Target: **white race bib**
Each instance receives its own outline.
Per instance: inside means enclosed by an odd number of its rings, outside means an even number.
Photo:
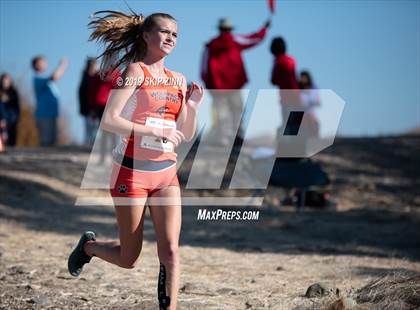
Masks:
[[[141,140],[140,147],[163,152],[173,152],[174,148],[173,143],[169,141],[164,141],[160,138],[149,136],[143,136]],[[162,129],[167,128],[176,128],[176,122],[159,118],[147,117],[145,125]]]

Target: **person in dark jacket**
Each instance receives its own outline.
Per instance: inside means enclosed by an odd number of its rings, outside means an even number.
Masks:
[[[243,138],[243,130],[240,125],[240,121],[243,113],[243,105],[240,90],[248,81],[241,53],[245,50],[253,47],[260,43],[264,38],[271,22],[267,21],[263,27],[255,33],[247,35],[234,35],[232,31],[234,27],[229,19],[223,17],[219,22],[219,36],[211,40],[206,46],[202,58],[201,77],[204,82],[207,89],[211,90],[210,92],[213,98],[213,130],[216,137],[221,145],[227,145],[234,140],[237,130],[239,138]]]
[[[95,58],[88,58],[85,67],[83,71],[82,78],[79,88],[79,110],[80,114],[84,117],[85,121],[85,136],[84,143],[87,145],[92,145],[94,141],[97,129],[98,129],[99,123],[92,99],[91,91],[90,90],[92,87],[92,83],[98,73],[98,67]]]
[[[19,97],[15,87],[14,87],[12,79],[10,75],[5,73],[0,76],[0,101],[2,102],[4,109],[4,120],[6,124],[7,142],[7,146],[15,146],[17,137],[17,126],[19,119],[20,114]]]
[[[5,150],[5,146],[7,139],[7,126],[5,112],[5,106],[3,102],[1,100],[0,103],[0,153],[4,152]]]

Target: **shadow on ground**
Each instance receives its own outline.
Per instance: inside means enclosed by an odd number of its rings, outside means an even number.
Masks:
[[[296,212],[264,207],[260,209],[258,221],[197,221],[198,207],[184,207],[181,245],[221,248],[242,252],[265,252],[299,254],[348,255],[363,255],[375,257],[402,257],[416,261],[420,260],[420,220],[417,212],[407,212],[403,210],[375,209],[363,208],[346,211],[310,211]],[[33,181],[23,181],[1,174],[1,171],[17,171],[21,173],[37,173],[79,186],[87,161],[76,160],[81,156],[87,156],[87,150],[75,148],[59,148],[46,151],[42,149],[28,150],[13,150],[0,158],[0,215],[2,220],[13,221],[32,230],[53,232],[61,234],[77,234],[87,229],[93,229],[102,237],[113,238],[117,235],[113,208],[100,206],[74,206],[75,198],[53,188]],[[406,173],[415,182],[417,174],[409,172],[419,168],[411,168],[416,149],[411,146],[401,150],[393,149],[392,143],[379,141],[378,147],[393,154],[390,161],[383,160],[373,153],[379,148],[372,147],[365,151],[358,153],[358,161],[364,158],[371,163],[377,163],[378,167],[391,174]],[[352,145],[363,149],[369,142],[343,140],[335,149],[327,152],[331,154],[346,157]],[[150,218],[145,223],[145,240],[154,240],[154,233]],[[393,194],[402,195],[408,191],[404,189],[394,189],[389,189]],[[335,169],[340,173],[339,168],[331,164],[330,169]],[[223,208],[228,211],[235,208]],[[48,160],[40,160],[48,156]],[[359,271],[367,273],[375,271]],[[400,163],[403,158],[406,162]]]

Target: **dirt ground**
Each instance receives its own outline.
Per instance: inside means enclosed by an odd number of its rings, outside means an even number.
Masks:
[[[304,298],[305,290],[313,283],[323,282],[345,294],[351,295],[354,290],[381,276],[395,274],[420,275],[420,136],[350,139],[337,139],[334,145],[314,157],[328,173],[332,182],[329,190],[337,203],[337,210],[304,210],[298,213],[292,208],[281,208],[273,203],[273,197],[279,196],[284,192],[276,188],[269,188],[258,221],[197,221],[198,207],[184,207],[183,212],[183,224],[181,236],[181,262],[182,270],[179,309],[318,309],[319,299]],[[11,149],[0,157],[0,309],[157,309],[157,278],[159,267],[153,228],[150,218],[146,218],[143,250],[139,265],[133,270],[122,269],[94,258],[78,279],[68,275],[66,265],[68,255],[83,230],[95,230],[101,239],[114,239],[117,235],[113,208],[109,206],[76,206],[75,201],[80,192],[80,186],[90,151],[79,147],[58,147],[51,149]]]

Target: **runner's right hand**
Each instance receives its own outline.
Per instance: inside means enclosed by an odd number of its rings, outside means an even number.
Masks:
[[[174,128],[166,128],[162,129],[160,128],[156,128],[155,132],[155,136],[162,138],[165,143],[165,140],[173,143],[175,147],[179,145],[185,138],[184,134],[180,131]]]

